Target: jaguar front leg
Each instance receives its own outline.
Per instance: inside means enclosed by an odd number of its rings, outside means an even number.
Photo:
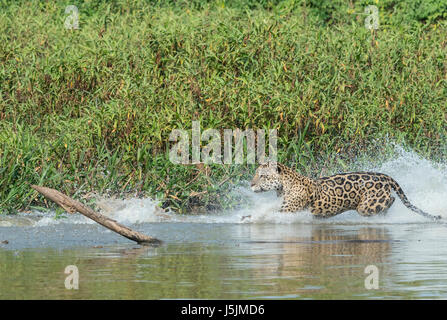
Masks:
[[[288,213],[300,211],[306,209],[307,205],[306,201],[304,199],[297,197],[292,198],[285,196],[283,202],[281,206],[280,212],[290,212]]]

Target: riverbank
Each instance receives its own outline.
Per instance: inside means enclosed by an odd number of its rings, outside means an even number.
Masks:
[[[65,2],[31,2],[18,2],[2,5],[0,24],[0,97],[0,210],[7,213],[52,206],[30,189],[29,184],[39,184],[54,188],[79,199],[90,194],[148,197],[179,213],[208,212],[237,206],[243,199],[229,191],[252,176],[254,165],[178,165],[169,161],[169,136],[173,129],[191,130],[192,121],[198,120],[203,129],[278,129],[278,160],[292,164],[304,174],[318,175],[323,168],[350,170],[350,164],[365,153],[386,157],[392,155],[381,139],[403,143],[429,159],[442,159],[447,143],[447,94],[446,23],[442,16],[430,16],[430,10],[416,10],[420,16],[406,14],[400,5],[391,9],[379,3],[381,28],[372,32],[365,28],[363,16],[354,13],[363,12],[364,5],[360,1],[352,7],[339,4],[329,8],[312,5],[303,6],[300,1],[255,5],[250,1],[238,1],[225,6],[225,2],[194,1],[188,6],[183,2],[160,4],[91,1],[79,5],[79,30],[65,30]]]

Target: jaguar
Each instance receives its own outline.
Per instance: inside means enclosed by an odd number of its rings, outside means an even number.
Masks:
[[[278,196],[283,196],[283,201],[280,212],[295,212],[309,209],[313,216],[320,218],[332,217],[348,210],[356,210],[361,216],[371,216],[385,213],[391,207],[395,200],[391,193],[393,189],[405,206],[411,210],[423,216],[437,221],[441,216],[431,215],[411,204],[402,189],[396,181],[386,174],[374,172],[359,172],[343,173],[315,179],[304,176],[290,168],[278,162],[274,163],[270,162],[259,165],[251,182],[251,189],[256,192],[276,190]]]

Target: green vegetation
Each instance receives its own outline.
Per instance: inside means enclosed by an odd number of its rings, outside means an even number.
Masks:
[[[316,1],[144,1],[72,1],[79,9],[79,30],[64,29],[66,1],[2,1],[0,7],[0,211],[11,212],[49,204],[28,187],[30,182],[58,189],[77,198],[92,193],[149,196],[162,200],[163,205],[181,212],[220,208],[238,203],[238,199],[229,192],[234,184],[247,179],[253,171],[253,166],[221,165],[200,166],[172,164],[168,159],[169,135],[176,128],[191,130],[191,120],[200,120],[202,129],[278,128],[278,148],[280,160],[294,164],[303,172],[315,174],[322,163],[347,159],[367,148],[372,140],[385,137],[406,144],[426,156],[433,157],[445,150],[447,131],[447,36],[446,27],[447,1]],[[364,8],[369,3],[379,7],[380,29],[372,32],[364,27]]]

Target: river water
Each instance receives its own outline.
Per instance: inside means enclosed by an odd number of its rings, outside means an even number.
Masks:
[[[365,218],[352,211],[326,220],[314,220],[308,212],[286,214],[277,212],[280,202],[273,193],[254,194],[244,187],[237,191],[252,200],[252,205],[240,210],[209,215],[181,216],[171,213],[160,213],[151,199],[103,200],[98,203],[104,213],[136,230],[163,240],[163,244],[157,247],[141,247],[77,214],[55,219],[53,213],[35,213],[0,217],[0,241],[9,241],[0,245],[0,299],[259,299],[447,299],[447,226],[429,221],[408,210],[398,199],[385,216]],[[414,204],[426,211],[447,218],[447,179],[446,170],[412,154],[405,153],[375,169],[395,177]],[[64,273],[66,266],[76,266],[79,274],[79,289],[67,290],[64,281],[70,276]]]

